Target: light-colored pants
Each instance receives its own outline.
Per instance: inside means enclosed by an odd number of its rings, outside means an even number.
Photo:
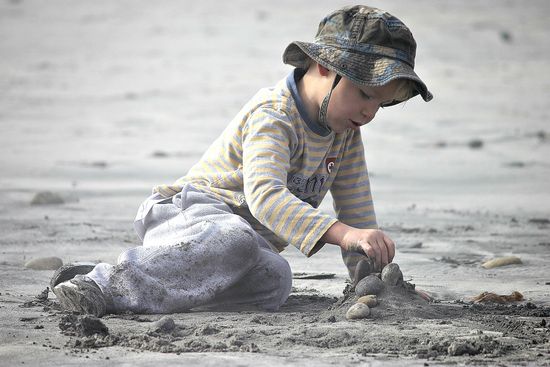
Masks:
[[[126,251],[119,256],[118,265],[99,264],[87,275],[99,285],[106,297],[108,312],[165,313],[181,312],[200,306],[215,307],[227,307],[234,309],[256,307],[267,310],[277,310],[287,299],[291,289],[292,275],[289,265],[243,218],[232,213],[228,205],[212,196],[199,191],[187,183],[180,193],[170,198],[163,198],[155,193],[141,204],[134,224],[138,235],[143,240],[143,245]]]

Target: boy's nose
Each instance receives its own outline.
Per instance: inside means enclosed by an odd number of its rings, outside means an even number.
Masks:
[[[365,117],[367,122],[370,122],[375,116],[379,108],[379,106],[365,106],[361,112],[364,117]]]

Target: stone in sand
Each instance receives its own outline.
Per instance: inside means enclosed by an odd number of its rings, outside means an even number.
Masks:
[[[472,149],[480,149],[483,147],[484,143],[481,139],[473,139],[468,142],[468,146]]]
[[[64,335],[72,335],[81,337],[84,336],[90,336],[95,334],[102,335],[108,335],[109,331],[105,324],[98,318],[94,316],[90,315],[79,315],[69,314],[62,317],[59,323],[59,327]]]
[[[474,355],[479,354],[480,351],[469,342],[467,341],[453,341],[449,346],[447,350],[447,353],[452,356],[458,356],[467,354],[470,355]]]
[[[366,305],[370,308],[376,307],[378,304],[378,300],[376,295],[368,295],[360,297],[357,301],[357,303],[362,303]]]
[[[64,202],[63,198],[58,194],[48,191],[42,191],[37,193],[36,193],[32,200],[31,201],[31,205],[54,205],[63,204]]]
[[[522,262],[520,258],[515,256],[510,256],[506,257],[496,258],[488,261],[482,264],[482,267],[486,269],[490,269],[503,266],[515,264],[522,264]]]
[[[359,281],[355,288],[355,292],[357,296],[374,295],[379,294],[384,288],[384,283],[375,275],[372,274]]]
[[[351,306],[348,310],[346,314],[346,318],[349,320],[356,319],[362,319],[368,317],[370,314],[370,308],[366,305],[362,303],[355,303],[355,304]]]
[[[42,257],[40,258],[36,258],[29,261],[24,264],[25,268],[36,270],[56,270],[61,267],[63,263],[61,259],[57,257]]]
[[[391,263],[386,265],[382,271],[381,276],[382,281],[386,284],[391,286],[395,286],[399,284],[403,281],[403,275],[399,267],[396,263]]]
[[[372,260],[368,258],[366,258],[359,261],[356,266],[354,274],[354,281],[356,285],[361,279],[362,279],[374,272],[374,265]]]
[[[171,317],[165,316],[155,322],[153,322],[149,328],[149,331],[159,333],[169,333],[175,329],[176,325],[174,321]]]

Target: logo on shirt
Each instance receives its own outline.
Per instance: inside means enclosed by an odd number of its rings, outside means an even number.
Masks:
[[[325,174],[315,174],[309,177],[304,176],[298,173],[289,175],[287,185],[288,189],[297,197],[301,200],[310,204],[314,207],[317,207],[319,203],[319,195],[322,190],[324,184],[328,179],[329,175]]]
[[[326,168],[328,173],[330,174],[331,173],[333,168],[335,164],[336,158],[326,158],[325,163]]]

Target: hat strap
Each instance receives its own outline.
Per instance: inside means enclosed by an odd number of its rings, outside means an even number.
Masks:
[[[333,82],[330,90],[323,100],[319,111],[319,115],[318,120],[320,125],[322,126],[330,132],[331,130],[329,126],[328,125],[327,115],[329,102],[333,91],[342,77],[338,74],[337,73]]]

